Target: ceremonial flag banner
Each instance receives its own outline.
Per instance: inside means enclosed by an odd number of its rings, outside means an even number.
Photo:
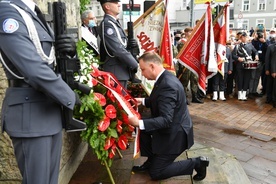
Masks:
[[[207,2],[211,2],[214,0],[194,0],[194,3],[197,4],[203,4]],[[218,2],[225,2],[225,0],[215,0],[216,4]]]
[[[140,50],[141,54],[148,51],[154,51],[158,53],[163,58],[164,68],[171,70],[173,69],[172,52],[171,47],[169,25],[166,11],[165,4],[163,0],[159,0],[134,22],[134,36],[138,43]],[[138,78],[142,80],[142,85],[148,95],[150,94],[153,88],[155,81],[150,81],[143,77],[140,70],[138,70],[137,74],[136,74]]]
[[[223,8],[215,20],[213,24],[214,26],[214,38],[216,49],[216,53],[218,68],[218,72],[221,73],[222,76],[224,76],[224,66],[225,62],[229,62],[228,61],[226,57],[226,42],[229,37],[228,32],[229,34],[229,4],[227,3]]]
[[[168,12],[165,10],[163,29],[162,35],[161,38],[160,49],[159,54],[163,60],[163,64],[164,68],[174,73],[175,73],[175,70],[173,62],[173,58],[172,43],[170,31],[169,21],[168,20]],[[168,2],[167,0],[166,3],[165,8],[167,8]]]
[[[217,62],[215,56],[215,49],[213,29],[212,23],[212,19],[210,3],[207,3],[207,8],[206,12],[197,24],[192,33],[185,44],[176,57],[178,59],[179,63],[183,65],[197,76],[198,76],[198,85],[200,90],[205,94],[206,92],[206,81],[217,73]]]

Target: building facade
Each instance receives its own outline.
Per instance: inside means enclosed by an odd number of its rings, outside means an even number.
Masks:
[[[264,26],[269,30],[273,27],[276,27],[276,0],[235,0],[231,1],[227,0],[169,0],[168,8],[169,14],[168,14],[171,27],[171,31],[181,30],[189,26],[193,27],[196,20],[200,19],[206,11],[206,7],[205,2],[207,1],[211,2],[211,7],[215,8],[218,6],[222,7],[228,2],[230,2],[230,28],[235,29],[249,30],[251,27],[255,28],[258,24],[262,24]],[[149,4],[153,4],[156,0],[133,0],[134,4],[139,7],[133,12],[132,17],[132,21],[135,21],[139,16],[143,14]],[[104,14],[101,7],[100,3],[95,0],[91,0],[91,3],[88,8],[94,11],[97,17],[98,21],[102,20]],[[129,1],[130,0],[121,0],[122,8],[122,12],[119,16],[120,21],[125,28],[129,19],[129,15],[125,8]]]
[[[235,28],[241,28],[247,30],[249,30],[252,26],[254,29],[257,25],[262,24],[265,28],[269,30],[271,28],[276,28],[276,1],[274,0],[238,0],[234,1],[234,19],[231,23],[231,26]]]

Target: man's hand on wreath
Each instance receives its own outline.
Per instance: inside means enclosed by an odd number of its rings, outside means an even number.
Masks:
[[[129,124],[130,124],[136,127],[139,127],[139,120],[137,116],[128,116]]]

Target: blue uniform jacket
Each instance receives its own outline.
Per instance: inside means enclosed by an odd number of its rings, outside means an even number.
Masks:
[[[54,135],[62,129],[62,125],[61,106],[65,106],[66,108],[73,109],[75,102],[75,94],[67,84],[63,81],[61,77],[54,72],[53,66],[42,60],[38,54],[34,45],[29,35],[25,22],[19,13],[10,3],[13,3],[27,12],[31,17],[37,30],[41,45],[47,56],[54,41],[54,36],[52,30],[48,27],[46,28],[29,7],[19,0],[13,0],[9,2],[0,2],[0,51],[7,66],[15,73],[20,76],[24,77],[24,80],[32,87],[9,87],[6,92],[2,107],[1,118],[2,130],[6,131],[11,137],[36,137],[41,136]],[[6,75],[8,79],[17,79],[4,67]]]
[[[101,39],[100,46],[100,57],[102,62],[104,62],[103,66],[103,70],[114,74],[118,80],[129,80],[131,76],[130,70],[138,67],[138,63],[131,53],[127,51],[126,46],[127,41],[127,37],[123,29],[115,19],[109,15],[105,15],[103,20],[100,25],[99,31],[100,39]],[[117,28],[116,30],[113,25]]]

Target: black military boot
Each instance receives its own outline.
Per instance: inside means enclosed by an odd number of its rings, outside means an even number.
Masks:
[[[202,98],[206,98],[206,95],[199,89],[198,88],[197,95],[198,97],[202,99]]]
[[[195,103],[205,103],[194,93],[192,93],[192,102]]]

